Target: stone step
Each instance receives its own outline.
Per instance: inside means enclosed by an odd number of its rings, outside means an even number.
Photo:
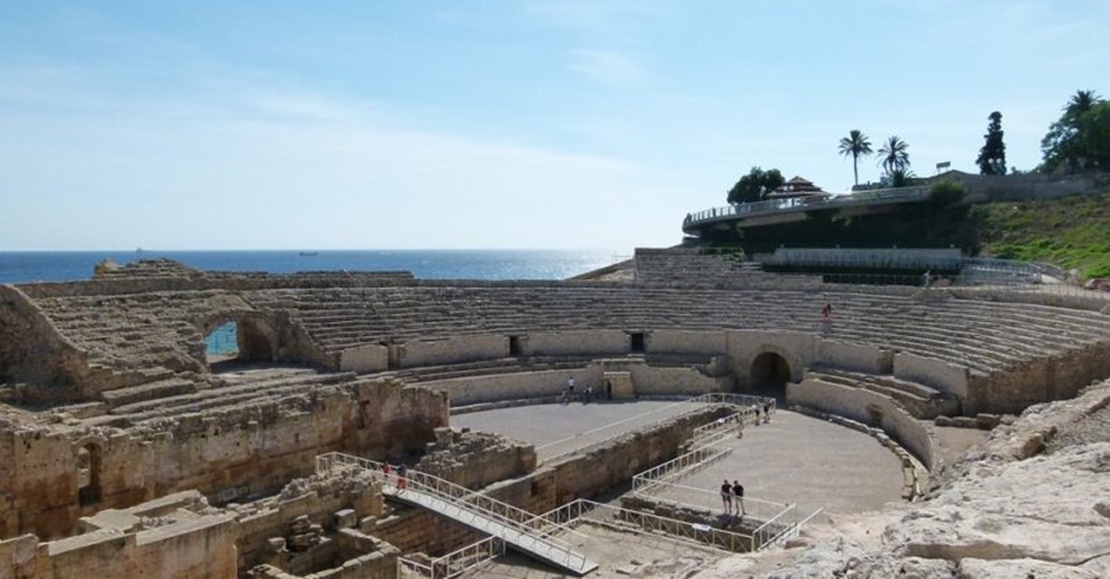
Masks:
[[[141,415],[152,412],[161,414],[177,408],[188,407],[204,408],[219,406],[243,400],[257,394],[284,393],[295,390],[307,390],[317,386],[341,383],[356,377],[355,372],[320,373],[306,371],[290,375],[269,378],[255,381],[231,381],[225,385],[194,392],[131,404],[112,409],[111,413],[115,415]]]
[[[188,393],[196,392],[196,386],[193,380],[181,378],[169,378],[138,385],[101,392],[101,398],[112,408],[132,403]]]

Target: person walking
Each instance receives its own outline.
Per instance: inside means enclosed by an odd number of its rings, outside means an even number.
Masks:
[[[734,479],[731,491],[732,497],[737,513],[741,515],[741,516],[746,515],[746,510],[743,502],[744,492],[744,488],[738,481]],[[727,478],[725,482],[727,486]]]
[[[399,492],[403,492],[407,486],[407,469],[406,465],[402,464],[397,468],[397,487]]]
[[[732,488],[727,479],[725,479],[720,489],[721,498],[725,514],[732,514]]]
[[[575,394],[575,380],[573,376],[568,377],[567,386],[566,391],[567,389],[568,399],[569,401],[573,401]]]

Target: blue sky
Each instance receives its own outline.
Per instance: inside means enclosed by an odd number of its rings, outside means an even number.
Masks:
[[[837,141],[852,129],[861,129],[876,145],[892,134],[907,140],[914,172],[927,176],[941,160],[971,172],[992,110],[1002,111],[1009,164],[1025,170],[1038,164],[1040,139],[1071,94],[1082,88],[1110,94],[1110,2],[1099,0],[957,2],[941,0],[609,1],[236,2],[195,0],[191,2],[0,0],[0,250],[359,248],[612,248],[670,245],[679,242],[685,213],[723,204],[728,188],[754,164],[806,177],[832,192],[852,185],[852,162],[837,154]],[[860,162],[860,181],[879,179],[875,159]]]

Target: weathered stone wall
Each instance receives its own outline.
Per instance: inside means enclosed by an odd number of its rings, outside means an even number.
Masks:
[[[818,380],[806,379],[799,383],[787,385],[787,405],[808,407],[824,413],[842,416],[881,429],[910,451],[932,472],[938,465],[938,456],[935,450],[935,441],[929,425],[916,419],[891,398],[865,389],[832,384]]]
[[[725,332],[720,330],[716,331],[668,330],[653,330],[647,340],[646,351],[649,355],[658,353],[669,354],[683,354],[716,355],[725,354],[727,341]]]
[[[693,396],[709,392],[731,391],[733,382],[731,376],[711,377],[692,367],[660,367],[641,364],[639,365],[630,365],[629,369],[637,396],[667,395],[672,394]],[[595,392],[599,392],[596,385]]]
[[[340,353],[338,369],[342,371],[353,371],[361,373],[366,373],[384,371],[389,368],[389,360],[388,347],[381,345],[372,345],[364,345],[344,350]]]
[[[1110,343],[1090,344],[1084,348],[1033,360],[1006,369],[988,376],[973,377],[970,382],[968,400],[965,404],[965,414],[971,415],[982,412],[993,413],[1019,413],[1031,405],[1076,396],[1081,389],[1110,375]]]
[[[61,335],[45,314],[18,289],[9,285],[0,285],[0,384],[8,383],[13,385],[19,383],[46,385],[45,388],[18,388],[13,394],[16,399],[32,402],[49,402],[54,403],[78,400],[81,394],[78,387],[87,371],[87,364],[83,355],[74,344]]]
[[[302,518],[327,530],[330,537],[343,528],[355,526],[364,518],[382,516],[383,501],[379,485],[369,475],[347,474],[333,477],[296,479],[279,495],[233,509],[237,522],[237,538],[238,564],[240,569],[249,569],[259,564],[270,563],[288,571],[295,565],[315,566],[313,562],[300,562],[296,560],[300,555],[290,551],[274,552],[268,541],[274,538],[286,539],[287,549],[293,534],[291,522]],[[340,520],[340,515],[350,520]]]
[[[500,481],[531,473],[537,466],[537,457],[533,445],[511,440],[497,434],[449,428],[436,429],[436,442],[430,445],[418,463],[414,466],[415,470],[441,478],[470,489],[478,489]]]
[[[816,361],[823,365],[850,370],[874,374],[893,374],[893,352],[880,348],[840,342],[831,340],[821,340]]]
[[[407,342],[402,348],[401,367],[418,367],[503,358],[509,355],[508,337],[500,335],[488,335],[484,336],[473,336],[429,342]]]
[[[362,530],[395,546],[404,553],[421,552],[433,557],[441,556],[483,538],[482,534],[462,524],[436,515],[431,512],[420,508],[401,506],[396,506],[392,514],[379,519],[363,521]]]
[[[1,502],[0,520],[7,536],[31,531],[43,538],[61,537],[72,531],[78,517],[106,507],[122,508],[179,490],[198,489],[218,503],[279,489],[292,478],[310,474],[314,469],[316,455],[335,450],[376,457],[420,450],[434,439],[434,429],[448,424],[447,400],[437,391],[368,380],[349,387],[326,386],[307,394],[257,404],[230,407],[178,417],[158,430],[149,425],[129,433],[107,428],[71,433],[37,429],[0,429],[0,445],[13,448],[9,476],[0,481],[0,497],[15,497]],[[78,504],[78,452],[82,448],[94,448],[98,463],[99,499],[83,507]]]
[[[739,386],[743,389],[750,387],[751,369],[757,356],[765,352],[771,352],[783,357],[789,365],[791,381],[798,382],[803,378],[806,369],[818,356],[818,337],[813,334],[799,332],[783,331],[730,330],[726,332],[728,353],[731,367],[734,368]]]
[[[458,406],[516,399],[532,399],[558,396],[566,386],[569,377],[575,377],[576,388],[580,393],[587,384],[593,384],[596,393],[603,377],[599,367],[592,365],[588,368],[568,370],[508,373],[421,382],[422,386],[443,391],[450,399],[452,406]]]
[[[968,398],[968,387],[969,377],[967,368],[937,360],[906,353],[896,353],[893,360],[893,374],[897,378],[918,382],[930,386],[957,397],[962,400]]]
[[[490,496],[534,513],[539,514],[580,498],[594,498],[608,491],[627,484],[635,474],[677,457],[696,427],[730,414],[733,410],[726,406],[708,408],[664,422],[646,430],[627,434],[543,465],[531,475],[495,484],[485,489]]]
[[[106,530],[93,532],[48,543],[41,543],[32,534],[0,542],[0,577],[52,579],[69,579],[75,577],[186,577],[232,579],[237,576],[235,548],[235,530],[232,517],[226,515],[205,517],[127,533]]]
[[[597,356],[624,355],[629,353],[631,340],[629,334],[623,331],[613,330],[582,330],[584,331],[533,332],[528,334],[524,354],[535,356]]]

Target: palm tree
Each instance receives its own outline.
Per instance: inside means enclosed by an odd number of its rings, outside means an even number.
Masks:
[[[1071,98],[1064,110],[1066,118],[1073,119],[1090,110],[1101,98],[1092,90],[1079,90]]]
[[[839,145],[839,152],[845,156],[851,155],[853,158],[853,165],[855,185],[858,185],[858,158],[862,155],[868,155],[872,154],[871,144],[866,136],[860,130],[851,130],[849,136],[841,139]]]
[[[889,174],[893,174],[894,171],[907,169],[910,165],[908,153],[908,144],[897,136],[891,136],[878,151],[878,155],[881,157],[880,163]]]

